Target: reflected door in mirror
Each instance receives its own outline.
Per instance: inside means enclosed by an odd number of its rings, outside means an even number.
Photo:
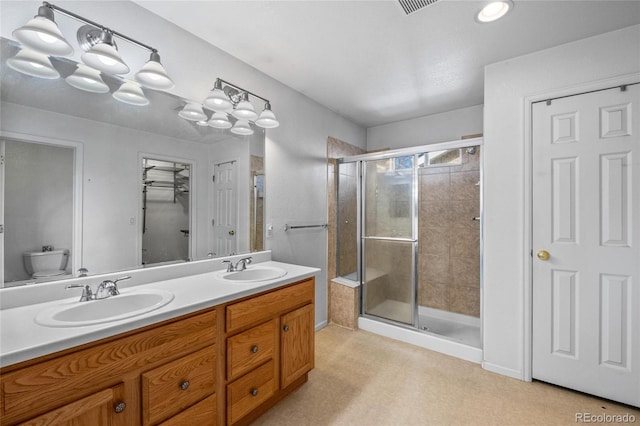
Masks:
[[[71,263],[69,257],[73,240],[74,164],[74,149],[69,147],[7,139],[0,141],[0,148],[3,152],[1,170],[3,177],[1,182],[2,204],[0,211],[4,215],[1,219],[4,230],[2,234],[3,256],[2,269],[6,286],[16,285],[25,281],[53,279],[70,274]]]
[[[189,260],[190,214],[189,202],[190,176],[191,165],[185,163],[159,160],[150,158],[143,158],[142,222],[142,265]]]
[[[231,161],[214,165],[214,200],[213,235],[214,250],[217,256],[224,256],[236,254],[237,250],[237,161]]]

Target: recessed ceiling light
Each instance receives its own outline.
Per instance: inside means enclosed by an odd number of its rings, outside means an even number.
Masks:
[[[507,14],[513,7],[513,2],[509,0],[502,1],[493,1],[486,4],[478,13],[476,17],[476,20],[481,23],[486,23],[495,21],[501,18]]]

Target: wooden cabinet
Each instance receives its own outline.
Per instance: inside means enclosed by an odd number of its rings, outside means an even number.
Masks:
[[[284,389],[309,371],[314,367],[314,312],[313,305],[307,305],[282,316],[281,359],[281,385]]]
[[[0,425],[111,425],[115,426],[146,425],[171,426],[189,424],[205,425],[249,423],[307,380],[307,373],[313,368],[314,350],[314,279],[310,278],[287,286],[171,320],[0,369]]]
[[[122,393],[122,385],[104,390],[88,396],[69,404],[22,423],[20,425],[30,426],[53,425],[90,425],[95,426],[126,425],[125,418],[122,414],[126,408],[126,404],[123,400]]]
[[[226,305],[226,327],[227,363],[226,367],[227,389],[227,424],[248,424],[257,417],[307,380],[307,373],[314,367],[314,279],[308,279],[284,288]]]
[[[156,368],[142,374],[142,419],[143,425],[151,425],[175,415],[213,393],[215,388],[216,356],[215,347],[208,347],[202,350]]]
[[[207,348],[216,348],[217,312],[211,309],[203,312],[99,341],[36,360],[26,362],[27,366],[10,366],[1,370],[0,383],[0,424],[9,425],[22,423],[55,425],[76,424],[97,424],[132,425],[141,424],[142,409],[157,421],[163,420],[171,414],[185,408],[188,402],[198,402],[197,398],[191,399],[175,397],[170,401],[179,405],[177,411],[164,406],[163,396],[157,394],[172,386],[167,384],[174,376],[185,380],[195,370],[198,384],[204,375],[210,382],[215,373],[215,353],[206,352]],[[206,392],[200,391],[199,398],[203,398],[216,391],[215,387],[207,385]],[[141,404],[141,382],[149,384],[142,393],[145,398]],[[80,416],[81,421],[71,418],[74,412]],[[95,422],[83,419],[102,419]],[[206,356],[199,355],[204,348]],[[202,371],[211,369],[210,374]]]

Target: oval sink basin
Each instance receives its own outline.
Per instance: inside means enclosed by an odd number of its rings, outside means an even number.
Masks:
[[[270,280],[282,277],[286,275],[287,271],[279,267],[267,266],[250,266],[242,271],[229,272],[223,271],[219,274],[222,279],[238,283],[244,283],[264,281]]]
[[[92,325],[120,320],[144,314],[165,306],[173,300],[175,294],[162,290],[140,290],[109,297],[105,299],[82,302],[65,303],[42,311],[34,318],[37,324],[50,327],[75,327]]]

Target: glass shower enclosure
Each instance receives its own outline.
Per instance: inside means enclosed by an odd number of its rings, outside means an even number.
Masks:
[[[338,190],[337,275],[359,281],[361,290],[361,315],[366,318],[423,331],[480,348],[481,166],[480,157],[481,139],[348,157],[339,161]]]

